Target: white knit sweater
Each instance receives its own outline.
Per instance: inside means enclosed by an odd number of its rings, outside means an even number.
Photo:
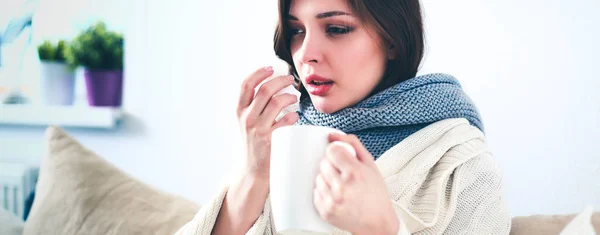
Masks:
[[[398,234],[509,234],[511,221],[504,199],[502,175],[486,145],[483,133],[478,129],[472,126],[464,119],[447,119],[430,125],[415,133],[387,151],[375,161],[385,179],[393,205],[402,227]],[[227,191],[226,186],[210,203],[202,207],[193,220],[184,225],[176,234],[181,235],[206,235],[210,234],[216,222],[218,214]],[[277,234],[271,219],[269,200],[267,200],[263,212],[247,234],[257,235],[266,234]],[[335,230],[333,234],[350,234],[345,231]]]

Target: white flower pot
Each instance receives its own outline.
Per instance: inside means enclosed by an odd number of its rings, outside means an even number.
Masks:
[[[74,101],[75,85],[75,73],[69,70],[66,64],[63,63],[42,61],[40,70],[41,74],[41,88],[43,102],[48,105],[73,105]]]

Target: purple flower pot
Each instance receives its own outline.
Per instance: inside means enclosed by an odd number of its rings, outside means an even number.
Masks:
[[[120,107],[122,102],[123,76],[123,70],[107,71],[91,71],[86,68],[84,74],[86,81],[87,95],[89,106],[99,106]]]

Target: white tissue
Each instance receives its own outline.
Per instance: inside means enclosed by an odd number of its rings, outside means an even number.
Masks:
[[[292,85],[291,85],[276,93],[278,94],[282,94],[286,93],[294,95],[296,95],[296,102],[291,105],[288,106],[283,109],[276,118],[275,121],[279,121],[284,116],[289,113],[291,112],[295,112],[299,110],[299,102],[301,93]]]
[[[291,112],[295,112],[299,109],[299,105],[300,97],[301,93],[292,85],[290,85],[277,92],[274,96],[280,95],[285,93],[294,95],[297,97],[296,102],[284,108],[278,115],[275,119],[275,121],[279,121],[287,114]],[[286,62],[279,59],[276,59],[272,65],[274,72],[272,76],[266,79],[260,85],[256,87],[255,92],[255,96],[261,86],[266,82],[276,77],[280,76],[289,75],[289,67]]]

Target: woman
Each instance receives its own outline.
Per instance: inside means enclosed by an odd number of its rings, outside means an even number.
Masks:
[[[270,215],[268,196],[269,183],[270,135],[275,128],[290,125],[319,125],[337,128],[351,135],[330,135],[330,141],[343,141],[353,145],[358,155],[354,159],[349,153],[332,145],[322,163],[313,196],[315,205],[321,217],[339,229],[336,233],[350,232],[356,234],[509,234],[510,220],[503,197],[501,174],[485,145],[482,123],[475,107],[461,89],[459,83],[450,75],[436,74],[415,77],[422,58],[424,47],[423,30],[419,0],[370,1],[352,0],[279,0],[279,22],[275,35],[275,50],[278,56],[289,64],[292,76],[281,76],[266,82],[254,98],[254,88],[274,72],[270,67],[258,70],[244,81],[237,110],[247,152],[245,168],[239,178],[199,212],[197,216],[180,230],[180,234],[275,234]],[[295,82],[302,93],[300,111],[287,114],[278,122],[273,121],[283,108],[295,102],[296,98],[291,95],[274,96],[277,91]]]

